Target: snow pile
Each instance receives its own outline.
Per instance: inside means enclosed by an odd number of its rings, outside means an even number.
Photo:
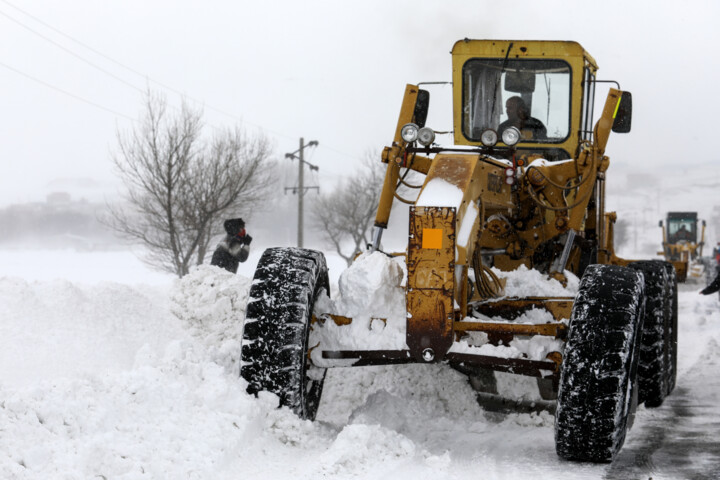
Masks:
[[[123,284],[102,282],[91,286],[80,285],[63,280],[32,282],[12,277],[0,277],[0,363],[3,373],[0,382],[14,386],[29,385],[36,381],[93,372],[98,374],[115,372],[132,368],[136,352],[146,344],[158,351],[181,332],[180,325],[168,318],[165,288],[144,286],[137,289]]]
[[[239,360],[245,311],[251,280],[240,275],[236,275],[218,267],[207,265],[202,265],[197,267],[175,284],[171,294],[171,310],[182,322],[189,333],[201,341],[208,350],[209,357],[235,375],[239,375]]]
[[[378,425],[349,425],[342,430],[328,450],[323,453],[320,458],[323,465],[322,473],[332,477],[342,474],[356,474],[362,472],[366,467],[367,458],[372,458],[376,461],[386,466],[389,461],[406,457],[412,458],[415,453],[415,446],[413,442],[401,435]]]
[[[160,357],[149,348],[139,353],[135,369],[110,377],[91,376],[39,384],[28,390],[2,391],[3,401],[0,405],[0,442],[2,478],[213,478],[215,473],[239,455],[248,443],[265,437],[278,438],[274,425],[284,423],[288,426],[302,422],[286,409],[277,410],[277,396],[266,395],[256,400],[244,393],[245,384],[238,378],[229,379],[222,367],[206,360],[204,352],[188,342],[179,341],[172,343]]]
[[[407,349],[405,341],[405,292],[402,284],[405,277],[404,262],[402,257],[391,258],[381,252],[363,253],[346,271],[341,274],[339,281],[340,296],[335,300],[323,295],[315,305],[315,313],[322,320],[311,330],[310,345],[320,344],[324,350],[369,349],[391,349],[398,350]],[[351,325],[339,326],[327,317],[323,317],[322,312],[352,318]],[[320,364],[327,364],[318,351],[314,351],[311,358]],[[337,365],[339,361],[333,361],[331,365]]]
[[[505,293],[505,297],[573,297],[577,294],[579,286],[579,278],[571,272],[566,270],[564,272],[567,279],[567,286],[565,287],[557,280],[549,278],[548,275],[532,269],[528,269],[525,265],[520,265],[516,270],[508,272],[502,271],[493,267],[492,270],[498,277],[506,279]]]
[[[380,252],[365,253],[358,257],[350,267],[341,274],[339,281],[340,298],[334,304],[338,314],[349,316],[363,315],[378,316],[404,315],[404,289],[402,285],[405,275],[405,265],[403,257],[396,257],[392,258]]]
[[[493,345],[488,342],[488,335],[483,332],[467,332],[469,333],[451,347],[450,352],[493,356],[503,358],[524,358],[532,360],[546,360],[547,355],[552,352],[563,352],[564,342],[553,337],[541,336],[515,336],[508,345]],[[505,298],[542,297],[574,297],[577,293],[579,286],[579,278],[569,271],[564,272],[568,281],[565,287],[559,282],[536,270],[529,269],[522,265],[515,270],[507,272],[495,268],[491,270],[500,278],[506,280],[505,297],[488,300],[492,302]],[[552,315],[548,310],[534,308],[522,314],[510,322],[502,317],[490,317],[477,313],[471,318],[463,319],[467,321],[477,320],[485,322],[524,324],[535,324],[556,323]],[[562,320],[566,325],[568,320]]]

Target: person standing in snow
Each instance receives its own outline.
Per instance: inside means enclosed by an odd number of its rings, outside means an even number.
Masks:
[[[707,295],[720,291],[720,271],[719,271],[714,280],[704,289],[699,292],[700,294]]]
[[[245,222],[240,218],[234,219],[229,219],[224,222],[224,228],[227,233],[226,237],[218,244],[211,260],[211,265],[217,266],[223,268],[232,273],[236,273],[240,262],[245,262],[249,255],[249,246],[253,238],[245,232]]]
[[[718,246],[713,249],[713,257],[715,261],[715,270],[717,274],[714,280],[704,289],[699,292],[701,294],[706,295],[714,293],[720,290],[720,242],[718,242]]]

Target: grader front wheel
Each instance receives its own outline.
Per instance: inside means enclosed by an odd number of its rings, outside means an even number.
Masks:
[[[572,311],[560,380],[555,421],[555,440],[557,454],[564,459],[595,462],[610,462],[622,446],[636,405],[636,377],[644,308],[644,288],[642,276],[634,270],[622,267],[606,265],[590,265],[583,276]]]
[[[281,406],[289,406],[300,418],[313,420],[316,416],[326,371],[309,365],[307,354],[309,333],[313,306],[318,295],[323,288],[329,291],[328,273],[324,256],[319,252],[296,248],[273,248],[265,251],[258,264],[250,292],[243,334],[241,360],[241,376],[248,382],[247,393],[256,394],[260,391],[268,391],[279,395]]]

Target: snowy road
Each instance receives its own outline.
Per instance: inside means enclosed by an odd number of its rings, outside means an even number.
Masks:
[[[675,390],[660,408],[651,411],[645,410],[637,421],[620,455],[607,471],[604,478],[611,479],[633,478],[674,479],[703,479],[714,480],[720,478],[720,443],[718,436],[720,429],[720,407],[718,403],[718,393],[720,389],[720,346],[713,340],[708,343],[709,350],[681,376]]]
[[[240,276],[214,275],[205,270],[167,288],[102,282],[86,285],[60,280],[29,281],[0,275],[0,479],[98,478],[115,479],[231,479],[241,478],[294,479],[341,478],[494,479],[560,478],[573,480],[630,479],[676,480],[720,479],[720,405],[720,304],[717,297],[699,297],[694,286],[680,288],[679,371],[677,388],[659,409],[640,408],[622,452],[613,464],[598,465],[562,462],[554,453],[553,418],[548,412],[499,414],[482,410],[464,376],[443,365],[412,365],[330,370],[316,423],[302,422],[285,410],[276,410],[274,397],[248,397],[237,374],[238,338],[249,281]],[[499,390],[526,396],[535,391],[533,379],[506,375],[499,378]]]

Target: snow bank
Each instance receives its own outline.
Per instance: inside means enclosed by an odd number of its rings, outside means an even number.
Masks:
[[[146,344],[158,351],[181,332],[180,326],[167,312],[167,289],[160,287],[148,287],[136,288],[120,284],[102,282],[91,286],[80,285],[63,280],[33,282],[13,277],[0,277],[0,370],[0,383],[10,386],[30,385],[35,382],[86,373],[107,374],[132,368],[136,352]]]
[[[39,384],[30,389],[2,392],[3,401],[0,405],[0,429],[3,433],[0,442],[0,470],[3,478],[168,478],[210,478],[240,454],[248,443],[267,437],[282,441],[275,426],[282,422],[288,426],[282,435],[287,435],[300,420],[287,410],[277,410],[277,397],[268,394],[256,400],[244,394],[245,383],[235,377],[230,380],[222,367],[208,361],[203,351],[190,343],[179,341],[171,344],[161,356],[149,349],[140,352],[134,369],[111,377],[92,376]]]
[[[207,348],[211,359],[224,367],[232,374],[239,375],[239,362],[244,318],[251,279],[235,274],[214,266],[203,265],[197,267],[175,284],[170,297],[172,302],[171,310],[182,322],[184,327]]]
[[[572,470],[554,454],[552,418],[548,413],[499,415],[482,410],[465,376],[442,364],[329,369],[316,423],[301,420],[286,409],[277,409],[278,398],[268,393],[255,398],[245,394],[245,382],[237,375],[235,362],[249,279],[209,267],[200,267],[168,289],[105,283],[83,286],[65,281],[33,282],[16,278],[0,279],[0,479],[104,478],[109,479],[313,479],[320,478],[361,479],[399,477],[476,479],[479,470],[490,480],[534,477],[580,479],[613,478],[613,465],[575,465]],[[700,395],[709,406],[715,392],[700,379],[711,378],[720,360],[720,304],[715,296],[703,297],[683,286],[680,292],[680,343],[677,403],[692,406],[692,398],[681,395]],[[404,267],[400,259],[365,255],[344,276],[341,296],[323,300],[340,312],[355,313],[364,308],[389,319],[388,327],[366,319],[363,332],[371,339],[401,319]],[[668,409],[640,410],[625,447],[634,459],[633,444],[657,438],[656,424],[667,417],[674,423],[672,396]],[[509,397],[536,398],[534,378],[498,374],[498,390]],[[554,283],[526,276],[523,285],[509,277],[510,292],[521,296],[559,290]],[[544,321],[541,314],[533,310],[517,320],[530,323]],[[664,475],[656,468],[652,478],[684,478]],[[511,344],[508,348],[533,349]],[[322,328],[334,328],[328,320]]]

